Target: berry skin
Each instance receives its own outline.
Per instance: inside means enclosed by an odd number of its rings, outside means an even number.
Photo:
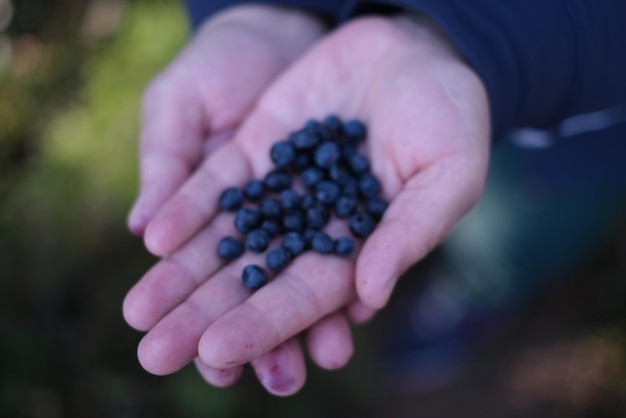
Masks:
[[[354,177],[348,177],[338,182],[341,189],[341,192],[343,195],[355,198],[358,196],[358,182]]]
[[[283,190],[291,187],[293,183],[293,179],[291,175],[286,171],[282,169],[276,169],[271,171],[265,176],[264,180],[264,184],[266,188],[270,190],[275,192],[279,192]]]
[[[260,227],[262,229],[268,232],[270,240],[274,238],[279,235],[282,231],[282,227],[278,220],[274,219],[264,219]]]
[[[234,221],[236,230],[242,234],[247,234],[252,230],[258,227],[261,221],[261,215],[255,210],[248,208],[242,208],[236,212]]]
[[[360,154],[354,153],[348,156],[347,160],[351,170],[355,174],[361,174],[369,170],[370,165],[368,158]]]
[[[316,167],[309,167],[302,172],[300,179],[304,187],[311,188],[324,179],[324,172]]]
[[[303,212],[299,210],[292,210],[285,213],[282,220],[284,229],[288,231],[303,231],[305,224],[305,218]]]
[[[334,182],[328,181],[322,181],[316,185],[316,191],[315,196],[318,201],[323,204],[327,205],[331,205],[335,203],[338,198],[340,194],[340,189],[338,185]]]
[[[232,237],[227,236],[221,239],[218,245],[218,255],[222,258],[229,260],[233,260],[237,258],[243,254],[244,248],[243,244],[239,241]]]
[[[312,250],[321,254],[331,254],[334,250],[334,242],[330,236],[322,232],[319,232],[312,238],[311,245]]]
[[[301,232],[292,231],[285,234],[281,242],[281,247],[286,250],[294,257],[300,254],[305,250],[307,246],[307,242],[305,237]]]
[[[244,268],[242,276],[242,281],[246,287],[252,290],[256,290],[262,287],[267,284],[269,280],[268,273],[261,267],[257,265],[249,265]]]
[[[277,272],[284,270],[288,265],[291,260],[291,255],[289,251],[281,247],[269,251],[266,255],[266,264],[272,271]]]
[[[353,253],[355,249],[355,245],[354,241],[350,238],[345,236],[343,236],[336,239],[335,244],[335,249],[334,251],[336,255],[343,256],[348,256]]]
[[[229,187],[222,192],[220,196],[219,203],[222,210],[229,211],[234,211],[240,208],[243,202],[243,194],[241,190],[235,187]]]
[[[289,142],[298,150],[306,150],[314,148],[319,142],[319,139],[317,135],[309,129],[304,129],[297,131],[290,135]]]
[[[337,182],[341,181],[349,176],[349,174],[347,170],[343,165],[339,164],[334,164],[328,169],[327,173],[329,178],[334,181]]]
[[[388,206],[388,203],[383,199],[379,197],[375,197],[371,199],[366,203],[365,210],[378,222],[382,217]]]
[[[279,219],[282,214],[282,209],[280,201],[274,198],[269,197],[262,200],[259,206],[259,211],[264,218],[271,219]]]
[[[351,232],[355,237],[360,238],[364,238],[370,235],[373,231],[375,227],[375,222],[369,214],[365,212],[358,212],[350,217],[348,221],[348,225]]]
[[[351,120],[344,123],[343,128],[344,133],[344,137],[347,143],[351,145],[355,145],[361,143],[365,139],[367,135],[367,131],[365,125],[361,121],[354,119],[356,120]]]
[[[368,199],[376,196],[380,191],[380,184],[377,178],[370,172],[366,172],[359,177],[358,183],[359,191],[362,196]]]
[[[280,168],[286,167],[294,161],[296,157],[296,151],[293,145],[287,141],[278,141],[272,145],[270,152],[270,157],[276,166]]]
[[[288,210],[297,209],[300,205],[301,196],[293,189],[284,189],[280,194],[280,198],[283,209]]]
[[[327,169],[338,162],[341,154],[339,145],[334,142],[324,142],[317,146],[314,152],[314,161],[317,166],[323,169]]]
[[[254,229],[247,234],[245,244],[247,250],[256,253],[261,253],[266,250],[269,245],[270,237],[269,232],[264,229]]]
[[[311,194],[306,194],[302,196],[300,203],[300,207],[305,210],[310,208],[313,207],[316,202],[316,201],[315,197]]]
[[[310,248],[312,243],[312,241],[315,235],[319,233],[320,232],[314,229],[306,229],[303,233],[303,235],[306,241],[307,247]]]
[[[300,173],[307,168],[311,166],[312,162],[310,156],[307,154],[298,154],[292,164],[292,168],[297,172]]]
[[[339,136],[342,134],[343,130],[343,124],[341,120],[338,116],[334,115],[329,115],[324,121],[324,125],[329,129],[334,136]]]
[[[355,213],[358,206],[358,202],[356,198],[351,196],[341,195],[337,200],[334,207],[335,213],[338,217],[343,219],[348,218]]]
[[[316,202],[312,207],[306,210],[306,221],[309,228],[315,229],[319,229],[323,227],[329,222],[330,214],[325,206],[318,202]]]
[[[252,179],[247,182],[244,188],[244,193],[245,197],[252,201],[259,201],[263,196],[265,192],[265,188],[263,184],[260,180]]]

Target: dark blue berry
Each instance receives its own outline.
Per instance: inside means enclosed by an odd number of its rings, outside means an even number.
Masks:
[[[276,169],[271,171],[265,176],[264,180],[264,184],[266,188],[272,191],[278,192],[291,187],[293,183],[293,179],[291,175],[286,171],[282,169]]]
[[[305,236],[301,232],[292,231],[285,234],[281,242],[281,247],[289,251],[294,257],[302,253],[306,249],[307,243]]]
[[[339,145],[335,142],[324,142],[317,146],[314,152],[314,161],[317,166],[321,168],[326,169],[337,163],[340,157],[340,149]]]
[[[367,135],[367,131],[365,125],[361,121],[357,120],[350,120],[343,124],[344,137],[347,143],[353,145],[357,144],[363,141]]]
[[[358,195],[358,181],[352,177],[348,177],[343,179],[338,182],[339,186],[340,186],[342,195],[356,198]]]
[[[379,197],[374,197],[367,202],[365,208],[368,213],[377,221],[381,219],[388,206],[388,202]]]
[[[303,233],[307,246],[308,247],[310,248],[314,236],[319,233],[319,231],[314,229],[305,229],[305,231]]]
[[[349,174],[347,170],[343,165],[339,164],[333,164],[327,171],[328,177],[332,180],[336,182],[342,181],[343,179],[348,177],[350,175]]]
[[[267,272],[261,267],[257,265],[249,265],[244,268],[242,276],[242,281],[246,287],[252,290],[256,290],[262,287],[268,283],[269,278]]]
[[[262,200],[259,206],[259,211],[263,217],[270,219],[277,219],[281,217],[282,213],[282,209],[280,201],[274,198],[269,197]]]
[[[270,157],[276,166],[280,168],[285,167],[292,163],[296,157],[296,151],[293,145],[286,141],[278,141],[272,145],[270,152]]]
[[[338,185],[334,182],[330,181],[320,181],[316,186],[315,196],[318,201],[323,204],[327,205],[331,205],[335,203],[338,198],[340,194],[340,189]]]
[[[316,167],[309,167],[302,172],[300,179],[304,187],[308,188],[312,188],[324,178],[324,172]]]
[[[330,115],[324,120],[324,124],[331,132],[336,137],[341,135],[343,131],[343,124],[341,120],[338,116],[334,115]]]
[[[289,251],[281,247],[269,251],[266,255],[266,264],[272,271],[277,272],[284,270],[288,265],[291,259],[291,255]]]
[[[349,256],[354,252],[355,248],[355,244],[352,239],[348,237],[343,236],[336,239],[335,244],[335,248],[334,250],[336,255],[343,256]]]
[[[314,120],[311,120],[307,122],[305,129],[306,129],[316,135],[319,141],[326,141],[331,140],[332,136],[331,130],[324,124]]]
[[[290,210],[299,208],[301,197],[298,192],[293,189],[285,189],[280,194],[280,198],[283,209]]]
[[[301,150],[311,149],[315,147],[319,142],[319,138],[316,133],[307,128],[297,131],[290,135],[289,141],[296,149]]]
[[[319,229],[325,226],[329,222],[330,215],[326,207],[317,201],[312,207],[306,210],[306,219],[308,227],[315,229]]]
[[[319,232],[312,237],[311,246],[312,250],[321,254],[331,254],[334,250],[334,243],[331,237],[325,233]]]
[[[305,226],[305,221],[304,214],[299,210],[292,210],[284,214],[283,219],[283,226],[285,230],[290,231],[302,231]]]
[[[307,193],[308,194],[303,195],[300,201],[300,207],[305,210],[312,207],[316,202],[316,201],[315,197],[311,194]]]
[[[312,162],[311,157],[307,154],[298,154],[292,164],[292,168],[297,172],[299,173],[301,172],[310,166],[311,166]]]
[[[270,239],[272,239],[279,235],[282,231],[282,227],[278,220],[274,219],[264,219],[260,227],[268,232]]]
[[[377,178],[370,172],[366,172],[359,177],[358,183],[359,191],[362,196],[368,199],[376,196],[380,191],[380,184]]]
[[[260,225],[262,217],[257,211],[250,208],[242,208],[236,212],[234,221],[236,230],[242,234],[246,234]]]
[[[347,218],[354,214],[358,206],[358,202],[355,197],[351,196],[341,195],[337,200],[334,207],[335,213],[339,218]]]
[[[263,184],[260,180],[252,179],[247,182],[244,188],[244,193],[245,197],[252,201],[256,201],[260,200],[263,196],[265,192],[265,188]]]
[[[360,174],[366,172],[370,168],[369,160],[364,156],[360,154],[354,153],[348,156],[347,161],[351,169],[354,174]]]
[[[348,225],[351,232],[355,237],[361,238],[365,238],[371,234],[375,227],[375,221],[368,213],[364,212],[358,212],[350,217],[348,221]]]
[[[235,187],[229,187],[222,192],[220,196],[219,203],[221,209],[228,211],[232,211],[236,210],[240,208],[243,202],[243,194],[241,190]]]
[[[247,250],[256,253],[260,253],[264,252],[267,248],[269,244],[270,238],[269,232],[264,229],[254,229],[247,234],[245,244]]]
[[[243,243],[239,241],[232,237],[225,237],[221,239],[218,245],[218,252],[219,256],[223,258],[228,260],[232,260],[237,258],[243,253],[244,249]]]

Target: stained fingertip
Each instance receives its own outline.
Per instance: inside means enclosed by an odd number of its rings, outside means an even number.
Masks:
[[[354,350],[350,329],[347,321],[342,314],[336,313],[324,318],[312,326],[306,333],[306,341],[311,358],[319,367],[329,370],[334,370],[345,366],[349,361],[353,354]]]
[[[194,363],[199,373],[207,383],[213,386],[222,388],[231,386],[239,380],[243,371],[243,367],[240,366],[227,369],[218,369],[210,368],[197,358],[195,358]]]
[[[269,393],[278,396],[289,396],[294,394],[302,388],[306,379],[306,370],[304,358],[300,346],[296,340],[292,338],[277,346],[269,352],[254,360],[251,363],[259,380]]]
[[[376,310],[366,305],[361,301],[357,299],[352,302],[346,307],[345,312],[348,318],[355,324],[363,324],[371,320],[375,314]]]

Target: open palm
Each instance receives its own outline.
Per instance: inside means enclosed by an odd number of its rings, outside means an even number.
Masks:
[[[441,241],[456,222],[478,198],[483,187],[488,158],[489,126],[486,96],[482,84],[429,23],[403,19],[366,18],[352,22],[325,38],[286,72],[268,90],[242,126],[233,141],[217,150],[163,207],[148,226],[144,239],[153,252],[171,255],[156,265],[130,292],[125,303],[125,316],[132,326],[150,331],[138,347],[141,363],[151,371],[166,373],[177,370],[198,354],[203,364],[236,375],[241,364],[262,361],[283,365],[290,373],[272,373],[276,368],[256,368],[262,382],[277,394],[304,381],[304,365],[299,347],[292,337],[309,327],[307,342],[312,358],[324,368],[338,367],[347,361],[352,349],[348,326],[338,312],[356,298],[373,309],[384,306],[399,275]],[[244,265],[260,262],[257,255],[247,255],[227,265],[217,257],[217,243],[222,236],[232,233],[232,217],[218,212],[217,198],[226,186],[243,185],[248,178],[261,178],[272,166],[267,153],[272,143],[303,125],[308,118],[322,118],[331,113],[364,120],[370,129],[365,152],[369,155],[373,172],[380,178],[384,194],[392,202],[380,223],[353,260],[307,253],[297,259],[267,285],[253,294],[241,285],[240,276]]]

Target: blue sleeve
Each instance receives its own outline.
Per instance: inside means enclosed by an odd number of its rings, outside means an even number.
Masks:
[[[498,135],[513,127],[530,126],[543,128],[550,127],[568,116],[626,103],[626,0],[413,0],[365,1],[353,0],[351,14],[380,12],[382,8],[393,7],[425,13],[437,22],[447,34],[482,80],[487,90],[490,102],[494,135]]]
[[[251,4],[264,4],[287,7],[299,8],[319,14],[333,23],[337,20],[337,17],[345,2],[342,0],[297,0],[292,1],[288,0],[251,1],[241,0],[185,0],[193,28],[196,29],[205,18],[219,11],[229,7],[248,3]]]

